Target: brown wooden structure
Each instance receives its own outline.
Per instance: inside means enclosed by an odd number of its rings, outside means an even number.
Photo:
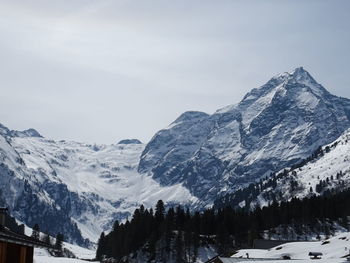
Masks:
[[[51,249],[55,249],[51,246],[41,241],[28,236],[16,233],[10,230],[4,226],[4,214],[8,210],[4,208],[0,208],[0,263],[33,263],[34,247],[43,247]]]
[[[27,246],[21,245],[5,242],[0,242],[0,262],[3,263],[17,263],[15,262],[22,263],[33,263],[33,258],[34,248],[30,246]]]

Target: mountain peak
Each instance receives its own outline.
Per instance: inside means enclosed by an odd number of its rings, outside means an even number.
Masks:
[[[141,144],[143,143],[139,140],[137,139],[125,139],[120,141],[119,140],[118,144]]]
[[[38,131],[32,128],[29,128],[29,129],[21,131],[13,130],[11,132],[12,136],[15,137],[43,137]]]
[[[198,119],[207,118],[209,115],[206,113],[198,111],[186,111],[177,118],[174,122],[175,123],[177,123],[187,121],[192,121]]]
[[[290,74],[302,74],[307,73],[308,75],[308,72],[301,66],[299,67],[298,67],[293,70],[292,71]]]
[[[43,137],[39,132],[32,128],[30,128],[26,130],[21,131],[15,130],[11,130],[9,129],[5,126],[0,123],[0,135],[4,136],[13,137]]]
[[[293,70],[293,71],[289,73],[292,78],[296,81],[298,82],[302,82],[307,81],[311,83],[317,83],[314,79],[309,73],[310,72],[306,71],[303,67],[299,67]]]
[[[281,73],[273,77],[269,82],[272,81],[284,82],[287,81],[293,81],[301,83],[306,82],[317,84],[317,83],[308,71],[307,71],[302,67],[298,67],[292,70],[292,71]]]
[[[324,90],[321,85],[317,83],[309,73],[302,67],[298,67],[291,71],[278,74],[273,77],[265,84],[258,88],[253,89],[248,93],[245,96],[241,102],[241,104],[246,104],[246,103],[250,104],[259,99],[260,98],[273,94],[276,89],[281,87],[288,88],[289,84],[302,84],[299,86],[309,86],[312,90],[316,90],[318,95],[324,92],[319,92],[320,88]]]
[[[250,103],[258,99],[266,96],[275,92],[277,89],[282,90],[288,90],[291,88],[299,88],[303,89],[303,92],[308,90],[319,97],[322,97],[330,93],[312,77],[311,74],[302,67],[297,67],[291,71],[278,74],[273,77],[264,85],[258,88],[254,89],[245,96],[242,101],[244,103]],[[303,88],[307,87],[307,89]]]

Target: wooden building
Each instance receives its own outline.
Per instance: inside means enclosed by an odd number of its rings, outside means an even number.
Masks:
[[[0,263],[33,263],[34,245],[32,241],[22,237],[5,229],[0,230]]]
[[[53,249],[53,247],[41,241],[28,236],[16,233],[10,230],[4,226],[4,216],[7,210],[4,208],[0,208],[0,263],[33,263],[34,247],[43,247]]]

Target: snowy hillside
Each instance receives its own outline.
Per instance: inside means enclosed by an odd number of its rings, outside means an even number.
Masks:
[[[293,169],[288,173],[286,177],[280,179],[277,184],[278,186],[275,191],[279,191],[284,193],[284,198],[287,199],[294,196],[300,198],[310,195],[310,188],[312,188],[312,194],[318,195],[333,189],[337,190],[349,187],[350,179],[350,130],[347,130],[341,137],[332,143],[323,147],[321,156],[298,168]],[[295,181],[297,186],[292,193],[288,187],[292,181]]]
[[[246,259],[246,253],[248,253],[250,258],[269,259],[281,259],[285,256],[289,256],[291,260],[302,259],[311,259],[308,255],[309,252],[320,252],[323,254],[322,258],[327,262],[346,262],[346,258],[341,258],[350,255],[350,233],[343,233],[327,240],[315,242],[296,242],[284,244],[268,250],[256,249],[248,249],[240,250],[232,257],[237,258],[241,257]],[[300,262],[298,261],[292,261],[295,262]]]
[[[177,185],[166,187],[162,187],[150,177],[138,174],[137,169],[140,154],[144,148],[144,144],[136,143],[123,143],[112,145],[91,145],[82,143],[50,140],[39,137],[6,137],[0,136],[1,182],[5,186],[2,190],[2,197],[11,208],[11,212],[16,218],[30,226],[37,223],[44,229],[54,234],[59,231],[69,232],[68,240],[83,244],[78,232],[81,231],[83,237],[95,242],[102,231],[110,229],[115,220],[125,220],[139,205],[152,206],[160,199],[170,202],[187,203],[196,201],[184,187]],[[55,217],[59,220],[63,220],[72,227],[65,229],[65,231],[49,221]]]
[[[331,143],[322,147],[316,151],[316,155],[312,156],[302,164],[290,169],[285,169],[274,176],[260,182],[243,190],[240,196],[236,193],[227,195],[216,201],[217,205],[223,206],[227,205],[236,206],[246,206],[245,200],[250,199],[250,207],[264,206],[275,200],[280,201],[287,201],[294,197],[301,198],[307,197],[313,195],[327,194],[329,192],[342,190],[348,188],[350,183],[350,129],[343,133],[338,139]]]
[[[170,185],[182,183],[196,196],[201,200],[202,204],[210,204],[219,194],[233,191],[245,185],[256,181],[283,168],[294,164],[310,155],[320,146],[331,142],[340,136],[350,125],[350,100],[337,97],[331,94],[313,79],[310,74],[302,68],[298,68],[290,72],[277,75],[260,88],[254,89],[246,95],[240,103],[223,108],[211,115],[199,112],[186,112],[168,127],[158,132],[147,145],[142,154],[139,167],[139,173],[150,175],[163,185]]]
[[[96,255],[96,251],[93,249],[89,249],[75,245],[63,241],[62,246],[63,250],[69,250],[69,253],[77,259],[72,259],[64,257],[62,259],[61,257],[57,258],[52,256],[46,248],[34,248],[34,263],[39,263],[44,262],[42,263],[57,262],[75,262],[79,263],[86,262],[86,260],[93,260]],[[33,232],[33,229],[25,225],[24,226],[24,235],[31,236]],[[56,240],[52,235],[50,238],[52,244],[55,244]],[[45,234],[40,231],[40,237],[43,238]],[[23,222],[16,222],[20,224]]]

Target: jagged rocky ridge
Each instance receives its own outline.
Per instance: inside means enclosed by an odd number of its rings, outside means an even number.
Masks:
[[[218,194],[234,191],[242,186],[247,185],[283,168],[297,163],[302,159],[310,155],[320,146],[331,142],[341,135],[350,125],[350,100],[332,95],[312,78],[310,74],[302,68],[298,68],[293,71],[275,76],[260,88],[254,89],[245,96],[241,102],[221,109],[211,115],[199,112],[186,112],[166,128],[158,132],[147,145],[141,156],[140,164],[138,169],[140,173],[150,175],[163,185],[171,185],[181,183],[194,195],[200,199],[200,203],[206,205],[211,204]]]

